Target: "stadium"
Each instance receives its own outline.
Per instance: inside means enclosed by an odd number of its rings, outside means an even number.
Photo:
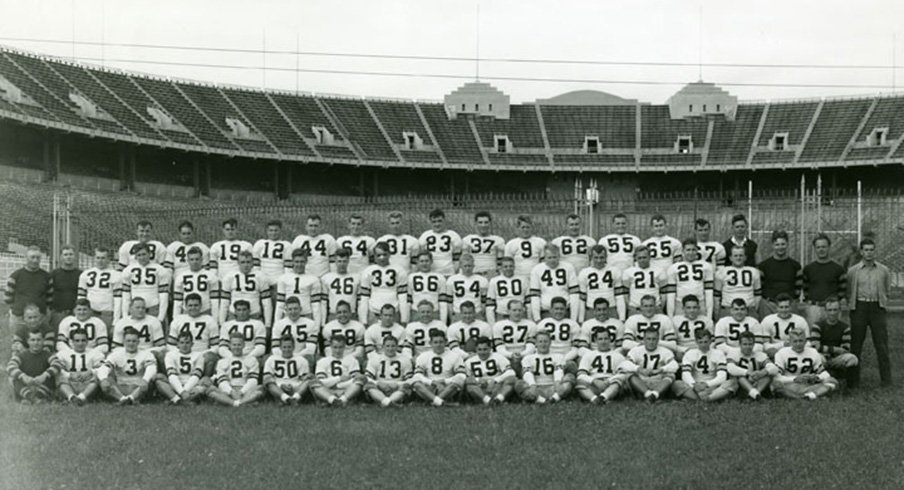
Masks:
[[[548,240],[563,234],[569,213],[583,218],[582,232],[597,238],[609,233],[614,215],[627,215],[628,229],[642,238],[650,235],[650,217],[664,215],[672,237],[693,237],[695,220],[708,219],[716,241],[728,236],[736,214],[746,215],[761,258],[770,257],[772,232],[787,231],[790,254],[803,264],[814,261],[813,238],[831,237],[831,257],[846,268],[860,261],[860,239],[871,238],[877,243],[877,260],[891,269],[891,357],[894,370],[904,362],[904,345],[897,333],[904,280],[904,242],[900,241],[904,195],[904,96],[898,93],[744,101],[716,83],[692,80],[659,105],[598,90],[576,90],[531,102],[511,103],[503,83],[469,80],[435,101],[322,94],[215,83],[121,69],[0,44],[0,273],[5,279],[25,263],[24,252],[35,245],[46,252],[45,268],[57,267],[63,245],[75,246],[79,266],[90,268],[95,247],[117,248],[135,235],[136,222],[153,221],[155,240],[173,241],[184,219],[194,223],[196,240],[210,245],[220,239],[223,220],[235,218],[241,239],[262,239],[269,220],[281,220],[285,240],[304,234],[307,216],[320,215],[324,232],[342,236],[350,215],[363,217],[365,234],[376,238],[390,232],[388,213],[403,212],[402,231],[417,237],[431,226],[429,212],[444,209],[447,226],[464,236],[474,230],[475,212],[490,211],[495,232],[507,239],[517,236],[518,216],[531,216],[535,234]],[[99,403],[83,408],[62,405],[18,406],[11,396],[1,401],[0,488],[186,486],[254,487],[309,482],[312,486],[559,486],[695,487],[834,486],[897,487],[904,479],[899,456],[901,388],[878,389],[875,355],[868,342],[863,355],[864,389],[815,402],[730,400],[715,406],[683,401],[648,405],[632,399],[598,408],[575,399],[542,408],[523,404],[493,408],[465,405],[436,411],[427,405],[386,411],[371,406],[286,408],[270,403],[235,411],[215,406],[167,407],[161,401],[128,408]],[[674,463],[667,471],[655,467],[666,459]],[[10,354],[6,341],[0,349],[4,363]]]

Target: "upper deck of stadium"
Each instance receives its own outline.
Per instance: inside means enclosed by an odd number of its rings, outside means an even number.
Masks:
[[[511,104],[508,119],[470,115],[450,118],[443,103],[311,95],[219,85],[163,78],[85,65],[0,47],[0,119],[103,139],[201,153],[279,161],[401,168],[594,172],[728,171],[737,169],[842,167],[904,163],[904,95],[739,103],[730,118],[720,112],[675,118],[666,106],[629,101],[617,104],[566,105],[539,103]]]

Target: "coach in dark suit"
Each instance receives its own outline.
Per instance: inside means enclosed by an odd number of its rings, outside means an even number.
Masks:
[[[730,260],[730,251],[736,247],[741,247],[745,250],[746,259],[744,265],[747,266],[756,267],[756,256],[758,248],[757,243],[752,240],[748,237],[748,232],[749,228],[747,218],[742,214],[737,214],[732,217],[732,236],[722,244],[727,252],[724,265],[728,266],[731,265]]]
[[[860,359],[866,337],[867,329],[871,330],[872,338],[877,357],[880,377],[882,386],[890,386],[892,382],[890,365],[886,313],[888,294],[891,284],[891,276],[888,268],[875,260],[875,242],[867,237],[860,242],[860,252],[863,259],[847,271],[851,325],[851,352]],[[859,385],[860,371],[859,366],[853,368],[848,386],[854,388]]]

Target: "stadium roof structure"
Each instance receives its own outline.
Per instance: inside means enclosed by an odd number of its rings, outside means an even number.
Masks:
[[[486,170],[613,172],[725,171],[736,169],[840,167],[904,163],[904,96],[890,96],[740,103],[731,111],[691,110],[679,115],[671,105],[653,105],[627,100],[603,92],[579,91],[531,103],[510,105],[508,119],[470,113],[451,119],[443,103],[323,96],[218,85],[151,76],[81,64],[0,47],[0,119],[107,140],[194,152],[280,161],[381,167]],[[716,87],[705,84],[691,84],[673,97],[728,96]]]

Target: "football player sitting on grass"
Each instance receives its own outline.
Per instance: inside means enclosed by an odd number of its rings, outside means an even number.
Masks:
[[[208,389],[201,382],[204,366],[205,352],[200,352],[193,349],[194,339],[192,332],[185,330],[178,334],[176,348],[168,351],[164,358],[164,363],[166,374],[159,373],[155,380],[155,386],[169,403],[176,404],[194,401],[198,396],[203,395]]]
[[[503,403],[514,389],[515,373],[508,360],[502,355],[492,351],[492,341],[489,337],[481,336],[476,339],[476,353],[465,361],[467,373],[466,386],[466,391],[471,398],[486,405],[493,403]]]
[[[383,353],[373,355],[369,360],[366,367],[367,384],[364,389],[370,399],[381,406],[400,405],[410,396],[411,389],[408,383],[414,373],[411,358],[406,355],[399,353],[399,339],[389,334],[383,340]]]
[[[346,356],[345,351],[347,343],[345,335],[335,334],[330,339],[330,354],[318,360],[315,371],[316,379],[311,386],[312,393],[319,399],[331,405],[346,405],[360,394],[365,381],[364,377],[360,372],[360,366],[356,358],[352,355]]]
[[[423,353],[417,358],[415,365],[415,374],[412,380],[412,390],[424,400],[429,402],[438,407],[454,400],[462,390],[466,379],[465,371],[461,357],[457,352],[446,349],[447,339],[445,332],[438,329],[430,330],[430,340],[431,350]]]
[[[73,403],[80,406],[96,393],[99,386],[96,375],[96,371],[104,361],[104,355],[99,349],[89,348],[88,332],[82,328],[78,328],[70,332],[67,347],[56,354],[59,361],[60,370],[57,374],[57,383],[61,399],[66,403]]]
[[[813,348],[807,345],[807,331],[802,328],[796,328],[789,331],[790,346],[781,348],[776,354],[774,363],[778,369],[778,373],[772,381],[772,388],[775,393],[788,398],[797,399],[805,398],[811,400],[830,394],[839,384],[824,368],[821,355]]]
[[[659,400],[669,389],[675,379],[675,375],[679,367],[671,350],[663,347],[659,346],[660,331],[649,328],[643,331],[642,344],[631,349],[628,353],[626,361],[622,367],[623,371],[630,374],[629,383],[637,395],[642,397],[648,402],[653,403]]]
[[[296,353],[296,340],[291,334],[285,334],[279,339],[278,348],[265,362],[263,373],[263,382],[271,396],[284,405],[297,405],[308,392],[313,376],[306,356],[303,351]]]
[[[729,396],[735,392],[737,386],[729,381],[726,369],[726,356],[723,351],[712,348],[712,333],[703,327],[694,331],[697,347],[689,350],[683,356],[681,367],[681,378],[673,383],[672,390],[677,397],[682,397],[693,400],[700,400],[710,402],[721,400]]]
[[[562,355],[550,353],[551,340],[549,331],[541,330],[535,336],[536,351],[523,357],[522,362],[522,380],[516,383],[516,391],[521,399],[527,402],[541,404],[560,401],[568,396],[572,389],[572,382],[565,376],[564,361]]]
[[[245,337],[241,331],[233,331],[228,338],[228,353],[218,361],[216,369],[215,387],[211,387],[208,391],[208,396],[215,401],[224,405],[237,407],[254,402],[262,397],[264,393],[259,384],[259,361],[252,353],[245,353]]]
[[[619,370],[626,359],[615,346],[613,342],[615,335],[603,328],[593,330],[590,336],[590,348],[584,351],[578,370],[576,390],[582,398],[594,404],[607,403],[615,399],[626,387],[627,376]]]
[[[51,401],[54,375],[59,371],[58,360],[52,357],[51,353],[44,349],[45,338],[43,332],[35,329],[27,333],[27,349],[15,352],[9,362],[7,369],[13,390],[14,398],[24,404],[43,403]]]
[[[754,400],[761,400],[761,394],[769,388],[773,377],[778,371],[777,367],[771,363],[767,354],[762,351],[753,351],[756,344],[756,337],[753,333],[744,331],[739,334],[739,342],[740,350],[727,354],[727,369],[732,381],[740,387],[741,392]]]
[[[148,349],[139,349],[140,335],[139,331],[129,325],[123,329],[122,334],[123,347],[115,349],[107,358],[97,372],[97,376],[103,391],[120,405],[137,404],[148,395],[150,384],[157,374],[157,363],[153,352]]]

